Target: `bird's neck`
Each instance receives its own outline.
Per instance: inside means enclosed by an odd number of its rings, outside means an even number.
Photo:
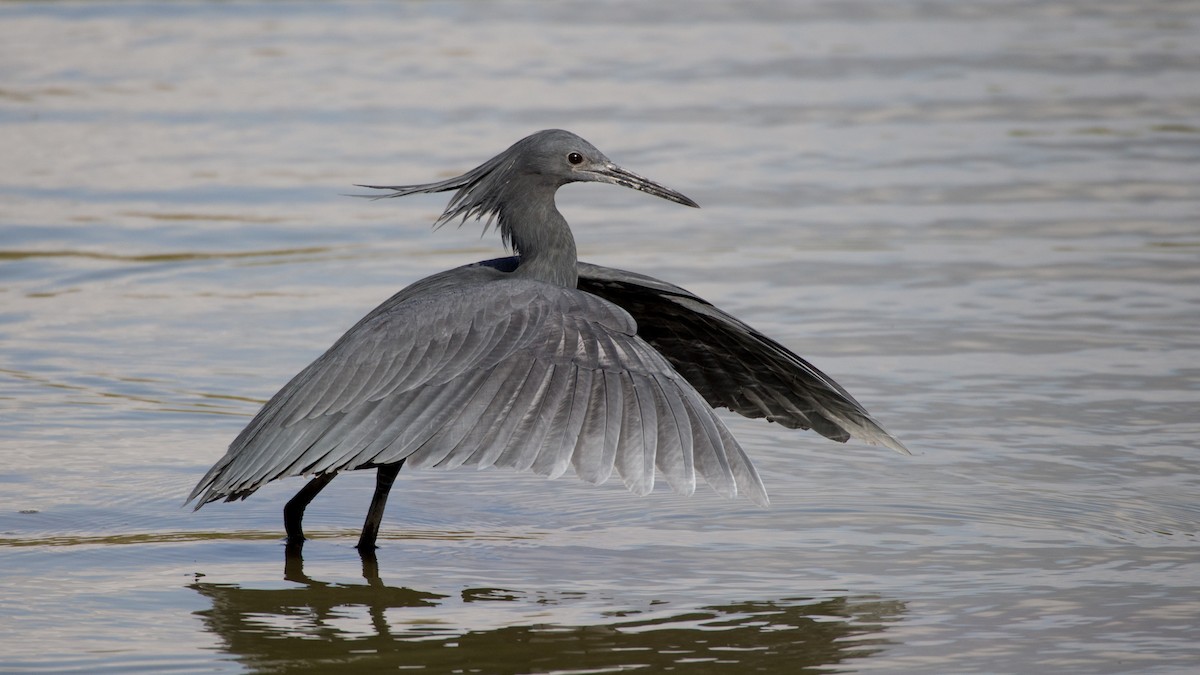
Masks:
[[[555,206],[552,191],[545,198],[537,200],[519,200],[500,214],[501,231],[520,258],[519,266],[512,274],[571,288],[576,287],[578,279],[576,245],[568,223]]]

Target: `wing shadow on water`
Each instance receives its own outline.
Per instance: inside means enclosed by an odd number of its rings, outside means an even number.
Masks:
[[[897,622],[906,610],[903,602],[873,598],[789,598],[708,606],[682,606],[652,601],[637,607],[621,601],[606,609],[603,597],[576,592],[520,591],[490,588],[464,588],[457,597],[383,584],[373,559],[364,559],[364,584],[329,584],[306,577],[300,557],[291,557],[285,567],[285,579],[299,585],[283,589],[254,589],[224,584],[196,583],[189,586],[212,601],[212,608],[198,612],[207,630],[221,639],[223,649],[252,673],[365,672],[417,668],[422,672],[482,672],[500,674],[555,672],[613,672],[632,668],[683,673],[832,672],[849,660],[869,657],[892,643],[883,636],[887,624]]]

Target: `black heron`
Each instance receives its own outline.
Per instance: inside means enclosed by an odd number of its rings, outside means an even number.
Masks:
[[[429,184],[361,187],[392,191],[382,197],[457,191],[436,223],[486,217],[485,229],[495,223],[514,256],[465,265],[415,282],[374,309],[268,401],[192,491],[188,501],[243,500],[269,481],[296,475],[313,476],[283,509],[289,545],[303,543],[302,518],[306,506],[340,471],[376,468],[376,488],[357,547],[373,551],[390,488],[401,467],[502,466],[556,478],[572,466],[581,479],[598,485],[616,470],[630,490],[642,496],[653,488],[656,468],[677,493],[693,493],[697,474],[724,497],[741,493],[763,506],[768,498],[755,468],[713,409],[721,407],[844,442],[852,437],[907,453],[840,385],[788,349],[684,289],[644,275],[578,262],[572,231],[554,204],[557,189],[579,181],[615,183],[694,208],[698,205],[686,196],[617,166],[586,140],[564,130],[546,130],[530,135],[463,176]]]

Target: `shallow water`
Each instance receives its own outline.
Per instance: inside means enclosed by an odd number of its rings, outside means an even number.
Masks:
[[[862,2],[830,3],[0,3],[0,13],[0,519],[0,670],[18,672],[326,672],[341,669],[503,673],[650,672],[1189,672],[1200,665],[1200,289],[1200,4],[1193,2]],[[631,496],[620,487],[491,472],[401,472],[374,565],[351,549],[372,487],[371,475],[343,475],[310,507],[304,560],[284,560],[279,509],[299,482],[272,483],[244,503],[185,510],[180,502],[260,404],[366,311],[400,287],[431,272],[501,254],[499,242],[470,226],[429,231],[445,197],[375,202],[343,198],[353,183],[420,182],[461,173],[534,129],[572,128],[624,165],[696,198],[699,212],[606,186],[567,186],[558,197],[586,260],[648,273],[685,286],[776,337],[838,379],[913,451],[913,458],[729,417],[772,494],[769,511],[711,494]]]

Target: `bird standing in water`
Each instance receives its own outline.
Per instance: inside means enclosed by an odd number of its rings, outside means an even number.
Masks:
[[[564,130],[546,130],[530,135],[463,176],[425,185],[361,187],[392,191],[382,197],[456,191],[438,222],[487,218],[485,228],[495,223],[514,256],[465,265],[415,282],[373,310],[269,400],[189,495],[199,508],[212,501],[245,499],[267,482],[289,476],[313,476],[283,509],[288,544],[297,547],[305,540],[301,525],[306,506],[340,471],[376,468],[376,488],[357,547],[373,551],[389,491],[401,467],[500,466],[556,478],[571,468],[586,482],[603,483],[615,469],[630,490],[642,496],[653,489],[656,468],[676,492],[692,494],[698,476],[727,498],[741,493],[765,507],[768,498],[756,469],[712,408],[724,407],[748,417],[766,419],[843,442],[852,437],[908,453],[836,382],[784,347],[684,289],[647,276],[579,262],[571,229],[554,204],[557,189],[571,182],[610,182],[696,208],[690,198],[617,166],[586,140]]]

